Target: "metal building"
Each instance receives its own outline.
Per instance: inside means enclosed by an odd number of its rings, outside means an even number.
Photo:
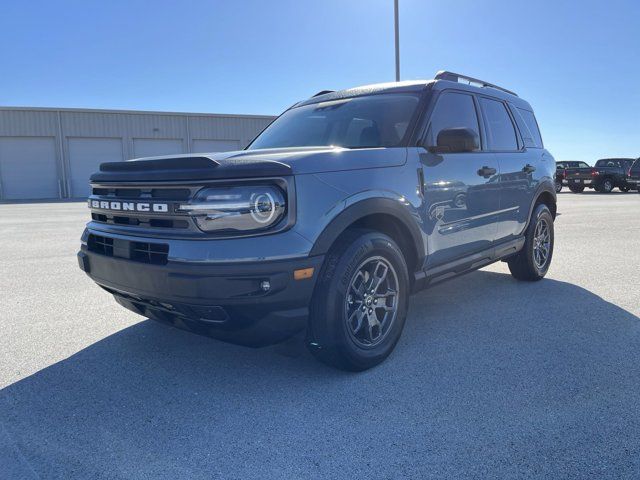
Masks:
[[[235,115],[71,109],[0,107],[0,200],[79,198],[86,197],[89,191],[88,182],[89,175],[97,170],[100,163],[107,161],[122,161],[133,158],[157,155],[184,153],[230,151],[242,148],[274,118],[269,116]]]

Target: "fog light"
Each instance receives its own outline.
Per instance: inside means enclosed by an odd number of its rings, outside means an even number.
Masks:
[[[269,281],[266,280],[261,282],[260,287],[264,292],[268,292],[270,290],[271,286]]]

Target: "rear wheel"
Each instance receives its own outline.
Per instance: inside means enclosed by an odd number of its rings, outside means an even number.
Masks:
[[[601,182],[599,192],[604,193],[609,193],[613,190],[614,186],[614,184],[612,180],[608,178],[606,178]]]
[[[312,301],[306,342],[312,354],[322,362],[344,370],[359,371],[370,368],[382,362],[393,350],[402,333],[407,313],[409,294],[409,279],[407,266],[401,250],[391,238],[379,232],[356,230],[345,234],[327,256]]]
[[[507,262],[511,273],[517,280],[534,281],[542,279],[546,274],[550,265],[553,253],[554,241],[554,227],[553,218],[549,209],[545,204],[540,204],[535,209],[528,227],[525,234],[525,244],[522,250]]]
[[[618,187],[621,192],[626,193],[630,191],[631,189],[630,187],[626,186],[620,186],[622,187]]]
[[[571,192],[576,193],[581,193],[584,191],[585,187],[583,186],[579,186],[569,185],[569,188]]]
[[[560,193],[563,187],[562,183],[560,181],[556,181],[555,184],[555,189],[556,193]]]

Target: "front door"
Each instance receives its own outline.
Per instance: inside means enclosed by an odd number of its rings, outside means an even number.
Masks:
[[[490,248],[495,240],[497,219],[499,208],[499,168],[496,156],[492,153],[482,151],[459,153],[432,153],[424,149],[420,155],[424,178],[424,224],[428,239],[428,249],[427,268],[438,266],[474,253]],[[473,96],[462,92],[447,90],[440,94],[430,119],[423,145],[435,145],[438,134],[442,129],[459,127],[472,129],[481,137],[476,103]]]

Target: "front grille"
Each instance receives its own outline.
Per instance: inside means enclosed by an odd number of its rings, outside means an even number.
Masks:
[[[188,188],[162,188],[154,187],[144,188],[134,187],[130,188],[116,187],[112,188],[106,187],[93,187],[92,194],[97,196],[104,197],[105,200],[126,199],[132,200],[137,199],[143,200],[146,199],[165,200],[180,201],[188,200],[192,191]]]
[[[91,214],[93,220],[99,222],[108,224],[132,226],[139,226],[156,228],[185,229],[189,228],[189,221],[187,220],[167,218],[154,218],[134,217],[118,215],[111,215],[96,213],[95,212]]]
[[[122,258],[142,263],[158,265],[165,265],[168,261],[169,246],[167,244],[143,242],[131,241],[91,234],[88,236],[87,246],[88,250],[104,256]]]
[[[174,230],[182,230],[187,232],[177,232],[175,233],[201,234],[188,214],[180,213],[175,211],[176,206],[184,202],[188,202],[202,186],[197,185],[189,186],[171,186],[143,185],[109,185],[93,184],[92,189],[92,195],[89,199],[89,206],[94,201],[116,203],[124,206],[126,201],[136,206],[136,202],[152,204],[156,203],[168,203],[168,211],[164,212],[146,211],[135,211],[131,207],[114,210],[106,208],[93,207],[91,214],[93,221],[109,225],[138,228]]]

